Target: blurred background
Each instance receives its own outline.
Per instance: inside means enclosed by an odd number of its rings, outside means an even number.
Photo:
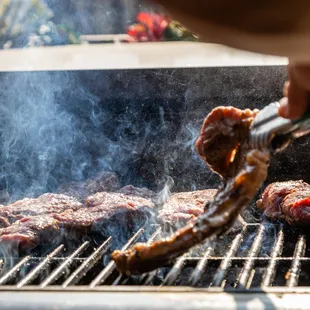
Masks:
[[[103,42],[109,39],[103,35],[123,35],[119,41],[126,42],[172,41],[188,40],[195,42],[198,38],[169,16],[159,7],[137,0],[66,0],[1,0],[0,5],[0,48],[4,49],[29,47],[34,46],[80,44],[84,42],[89,42],[89,37],[84,35],[92,35],[92,40]],[[101,36],[94,39],[94,35]]]

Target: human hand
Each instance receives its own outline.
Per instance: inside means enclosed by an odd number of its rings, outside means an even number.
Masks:
[[[310,102],[310,65],[302,65],[298,64],[290,63],[288,67],[288,73],[289,81],[285,83],[283,92],[284,94],[284,98],[282,98],[280,102],[281,106],[279,110],[279,114],[283,117],[294,119],[298,118],[302,116],[309,106]]]

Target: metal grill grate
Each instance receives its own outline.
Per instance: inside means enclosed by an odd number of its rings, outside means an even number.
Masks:
[[[107,287],[124,286],[136,286],[167,287],[175,286],[203,288],[209,290],[215,289],[253,291],[260,289],[266,290],[277,287],[288,288],[305,287],[309,285],[310,255],[307,245],[307,236],[298,231],[268,223],[264,224],[248,224],[241,230],[233,232],[216,241],[207,243],[194,249],[177,259],[173,265],[164,267],[155,271],[141,276],[127,277],[121,275],[116,271],[114,262],[109,259],[111,251],[112,237],[109,238],[94,250],[89,241],[84,242],[77,248],[69,252],[62,243],[44,257],[27,256],[19,259],[10,258],[1,260],[0,290],[19,290],[33,287],[37,290],[42,289],[60,289],[82,287],[89,290]],[[126,249],[146,235],[142,227],[134,235],[122,248]],[[160,226],[154,225],[149,242],[164,236]]]

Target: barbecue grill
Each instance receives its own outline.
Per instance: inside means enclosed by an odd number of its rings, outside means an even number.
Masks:
[[[161,188],[169,174],[175,181],[174,191],[201,189],[216,186],[216,178],[194,157],[192,145],[203,118],[213,107],[224,104],[239,107],[259,108],[281,96],[281,86],[285,80],[285,60],[238,52],[220,47],[195,43],[166,43],[124,45],[117,43],[92,46],[47,48],[24,51],[4,51],[3,56],[8,60],[1,64],[0,80],[9,84],[17,78],[20,82],[19,96],[27,96],[29,89],[36,91],[34,100],[47,98],[37,90],[46,86],[46,75],[49,83],[56,83],[57,79],[73,81],[84,86],[83,90],[100,99],[96,101],[98,115],[103,112],[117,119],[100,123],[85,130],[86,138],[98,137],[98,132],[107,137],[116,139],[113,134],[121,122],[128,121],[131,126],[140,130],[131,132],[129,126],[123,133],[129,144],[136,145],[135,141],[145,139],[153,143],[150,150],[135,148],[132,154],[124,158],[121,166],[114,167],[124,184],[145,185],[153,189]],[[156,224],[139,228],[125,243],[119,244],[114,234],[99,242],[81,240],[79,244],[72,246],[61,244],[19,257],[0,257],[0,309],[83,309],[87,308],[102,309],[251,309],[306,309],[310,299],[310,265],[309,238],[306,231],[287,227],[281,223],[271,223],[260,216],[252,205],[244,215],[245,224],[217,240],[211,240],[185,254],[171,264],[144,275],[127,277],[119,274],[110,258],[111,251],[116,247],[126,249],[136,242],[157,240],[167,234],[166,229]],[[304,138],[301,143],[290,146],[286,152],[274,158],[267,182],[302,178],[307,181],[309,166],[304,158],[308,139]],[[56,93],[58,103],[78,118],[84,127],[88,119],[82,107],[90,98],[80,99],[81,91],[76,95],[65,83],[60,93]],[[113,69],[113,61],[100,58],[98,68],[93,64],[95,55],[108,55],[114,49],[114,55],[122,52],[129,57],[121,69],[118,62]],[[27,73],[17,54],[30,53],[43,56],[32,63],[29,56]],[[90,151],[94,159],[101,154],[100,140],[90,142],[93,147]],[[146,130],[149,125],[154,133],[146,137],[141,137],[141,130]],[[0,89],[1,97],[8,98],[9,89]],[[296,162],[302,157],[305,163],[297,167]],[[185,143],[176,144],[176,136]],[[157,53],[166,57],[152,57]],[[44,58],[48,54],[55,57]]]

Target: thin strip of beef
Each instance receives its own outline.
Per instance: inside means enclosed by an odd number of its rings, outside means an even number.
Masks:
[[[284,199],[289,195],[295,193],[295,192],[299,193],[306,192],[310,190],[310,185],[302,180],[297,181],[277,182],[268,185],[262,194],[262,198],[256,202],[256,206],[269,218],[273,220],[281,219],[283,218],[288,220],[288,222],[297,222],[292,219],[290,219],[290,215],[284,215],[283,209],[290,209],[288,208],[283,208]],[[298,195],[293,195],[296,202]]]
[[[75,198],[60,194],[54,194],[49,193],[41,195],[37,198],[27,198],[17,201],[14,203],[6,206],[0,207],[0,227],[6,227],[18,220],[20,220],[26,217],[41,215],[44,215],[52,213],[60,213],[65,211],[69,209],[76,210],[82,208],[82,204]]]

